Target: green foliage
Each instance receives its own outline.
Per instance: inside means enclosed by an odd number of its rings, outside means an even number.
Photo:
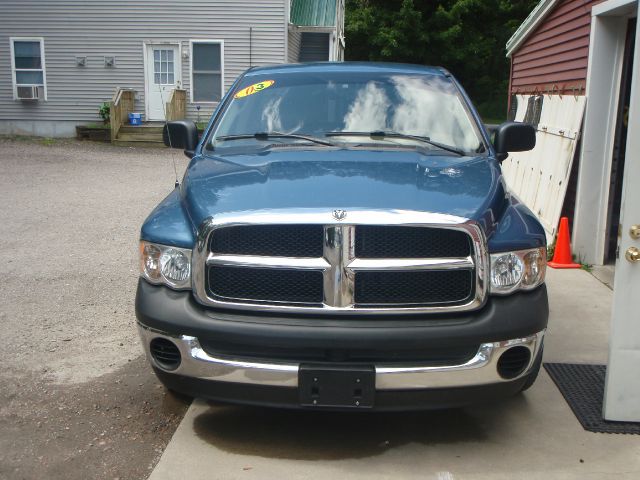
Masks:
[[[547,259],[548,261],[552,261],[554,253],[555,253],[555,247],[556,245],[555,240],[552,244],[547,246]]]
[[[347,0],[345,24],[347,43],[345,55],[347,60],[391,61],[443,66],[453,73],[461,82],[482,114],[491,118],[504,118],[506,114],[506,102],[508,83],[509,65],[505,50],[505,43],[539,1],[531,0]]]
[[[110,121],[110,104],[109,102],[105,102],[100,105],[99,110],[99,114],[105,123]]]

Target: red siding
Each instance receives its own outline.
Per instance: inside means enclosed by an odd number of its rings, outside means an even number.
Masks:
[[[562,0],[512,55],[512,63],[510,83],[511,94],[526,94],[536,92],[561,92],[584,93],[587,71],[591,13],[592,7],[604,0]]]

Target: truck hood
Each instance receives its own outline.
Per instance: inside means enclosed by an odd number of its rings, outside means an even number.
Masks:
[[[505,202],[505,191],[499,168],[495,160],[485,157],[458,157],[398,149],[389,150],[273,148],[250,154],[246,153],[195,157],[188,168],[182,186],[183,204],[195,228],[206,218],[225,213],[245,213],[258,210],[273,209],[385,209],[415,210],[453,215],[479,220],[497,218]]]

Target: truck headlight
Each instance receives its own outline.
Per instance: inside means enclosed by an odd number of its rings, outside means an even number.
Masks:
[[[187,289],[191,288],[191,251],[192,250],[140,241],[140,251],[141,259],[140,264],[142,276],[151,283],[156,284],[163,284],[175,289]]]
[[[544,282],[546,267],[546,248],[543,247],[535,249],[499,253],[491,255],[491,292],[495,294],[508,294],[518,290],[530,290],[537,287]]]

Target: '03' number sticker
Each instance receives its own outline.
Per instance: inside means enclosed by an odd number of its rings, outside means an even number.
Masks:
[[[249,86],[241,90],[234,95],[236,99],[245,97],[259,92],[273,85],[276,82],[273,80],[266,80]]]

